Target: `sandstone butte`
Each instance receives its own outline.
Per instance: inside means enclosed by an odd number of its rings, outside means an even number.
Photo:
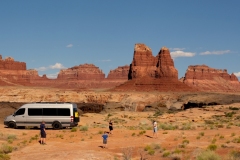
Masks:
[[[122,85],[118,86],[113,90],[118,91],[125,91],[129,90],[136,91],[153,91],[151,90],[160,91],[196,91],[197,89],[192,88],[185,84],[180,82],[178,79],[178,72],[174,66],[173,58],[172,60],[169,49],[165,47],[162,47],[156,57],[152,55],[152,51],[149,47],[144,44],[135,44],[134,53],[133,59],[130,65],[129,76],[128,75],[129,80]]]
[[[222,69],[217,69],[211,68],[205,65],[195,65],[193,66],[189,66],[185,74],[185,77],[182,78],[182,82],[192,87],[197,88],[200,90],[205,91],[217,91],[232,92],[236,91],[236,92],[240,91],[240,84],[237,77],[232,73],[231,75],[227,73],[227,71],[226,69],[220,70]]]
[[[40,76],[38,75],[38,71],[31,69],[27,70],[26,63],[22,62],[14,61],[14,59],[10,57],[3,59],[0,54],[0,86],[14,86],[18,85],[23,86],[30,86],[51,87],[75,89],[81,89],[85,90],[95,88],[111,88],[124,82],[128,79],[127,77],[129,69],[128,65],[119,67],[115,69],[110,71],[107,78],[105,78],[105,74],[97,67],[93,64],[80,64],[79,66],[75,66],[70,68],[61,70],[58,75],[57,79],[49,79],[46,75]]]

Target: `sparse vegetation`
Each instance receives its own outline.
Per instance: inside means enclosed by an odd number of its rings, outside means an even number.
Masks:
[[[215,144],[210,144],[208,147],[209,150],[214,151],[217,149],[217,145]]]
[[[82,131],[88,131],[88,126],[80,126],[79,130]]]
[[[221,157],[213,151],[209,150],[207,150],[202,152],[195,158],[198,160],[221,160]]]

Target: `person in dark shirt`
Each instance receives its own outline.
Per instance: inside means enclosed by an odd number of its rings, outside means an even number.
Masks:
[[[112,134],[113,126],[111,119],[109,122],[109,134]]]
[[[103,142],[103,148],[106,148],[107,147],[107,143],[108,135],[106,131],[105,131],[103,135],[102,134]]]
[[[42,123],[40,125],[40,133],[41,135],[40,144],[46,144],[46,136],[45,123],[43,120]]]

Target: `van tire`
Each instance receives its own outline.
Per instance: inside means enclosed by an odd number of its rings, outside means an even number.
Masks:
[[[9,122],[8,125],[9,128],[14,128],[15,130],[16,127],[16,123],[14,122]]]
[[[62,128],[62,126],[60,122],[54,122],[52,125],[53,129],[57,130]]]

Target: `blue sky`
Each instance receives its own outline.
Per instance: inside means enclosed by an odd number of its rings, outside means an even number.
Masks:
[[[10,1],[0,1],[0,53],[4,58],[9,56],[14,58],[17,61],[26,62],[28,69],[34,69],[38,70],[39,75],[45,74],[52,78],[56,76],[60,69],[67,68],[86,63],[92,63],[104,71],[106,77],[110,70],[131,63],[133,58],[134,46],[137,43],[144,43],[152,49],[154,57],[156,56],[162,46],[170,48],[175,65],[179,73],[179,78],[185,75],[188,65],[200,65],[204,64],[217,69],[227,69],[229,73],[235,73],[240,79],[240,50],[239,46],[240,38],[240,0],[181,0],[120,0],[73,0],[69,1],[65,0],[12,0]]]

